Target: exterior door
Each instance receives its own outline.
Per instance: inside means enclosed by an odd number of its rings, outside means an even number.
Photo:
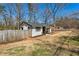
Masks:
[[[43,34],[46,34],[46,27],[43,27]]]

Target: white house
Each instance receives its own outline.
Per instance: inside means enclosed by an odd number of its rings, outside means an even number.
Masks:
[[[28,30],[29,32],[29,36],[33,37],[41,35],[48,33],[51,33],[51,29],[48,25],[40,24],[32,23],[22,22],[20,25],[20,29],[23,30]]]

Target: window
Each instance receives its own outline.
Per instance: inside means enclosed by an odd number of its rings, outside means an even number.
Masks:
[[[36,29],[35,27],[36,31],[40,31],[41,27],[36,27]]]

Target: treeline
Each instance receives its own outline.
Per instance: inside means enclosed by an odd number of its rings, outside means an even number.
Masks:
[[[57,19],[57,15],[60,16],[57,14],[61,13],[60,14],[62,13],[60,11],[64,12],[61,10],[65,8],[64,7],[68,4],[61,3],[57,3],[59,4],[55,3],[51,4],[52,3],[43,4],[29,3],[25,4],[24,2],[24,4],[20,3],[15,4],[17,3],[7,3],[5,4],[0,4],[0,30],[13,29],[14,30],[15,29],[19,29],[20,28],[20,24],[22,21],[29,22],[37,23],[50,24],[54,23],[54,27],[55,25],[60,26],[61,26],[65,28],[79,28],[79,20],[77,18],[73,18],[65,17],[63,15],[63,18]],[[43,6],[42,8],[40,7]]]
[[[61,19],[57,20],[55,24],[57,25],[55,26],[60,26],[67,29],[76,28],[74,29],[79,29],[79,19],[77,18],[73,18],[65,17],[63,18],[59,18]]]
[[[0,30],[9,29],[18,29],[21,27],[19,26],[22,21],[24,21],[36,23],[40,23],[49,24],[53,22],[54,20],[55,22],[55,18],[58,12],[63,9],[63,8],[65,4],[60,4],[62,3],[58,4],[55,3],[51,4],[47,3],[49,4],[34,4],[36,3],[32,4],[34,3],[29,3],[25,4],[24,2],[24,4],[20,3],[15,4],[17,3],[6,3],[4,4],[0,4]],[[42,8],[41,10],[40,5],[41,7],[44,6],[43,10]]]

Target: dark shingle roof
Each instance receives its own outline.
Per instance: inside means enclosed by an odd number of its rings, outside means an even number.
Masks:
[[[33,28],[36,27],[41,27],[46,26],[44,27],[49,27],[49,25],[48,24],[40,23],[42,24],[38,23],[27,22],[21,22],[27,24],[33,27]]]
[[[27,23],[33,26],[31,27],[41,27],[45,26],[46,27],[50,27],[48,26],[50,25],[46,24],[41,23],[43,24],[37,23]]]

